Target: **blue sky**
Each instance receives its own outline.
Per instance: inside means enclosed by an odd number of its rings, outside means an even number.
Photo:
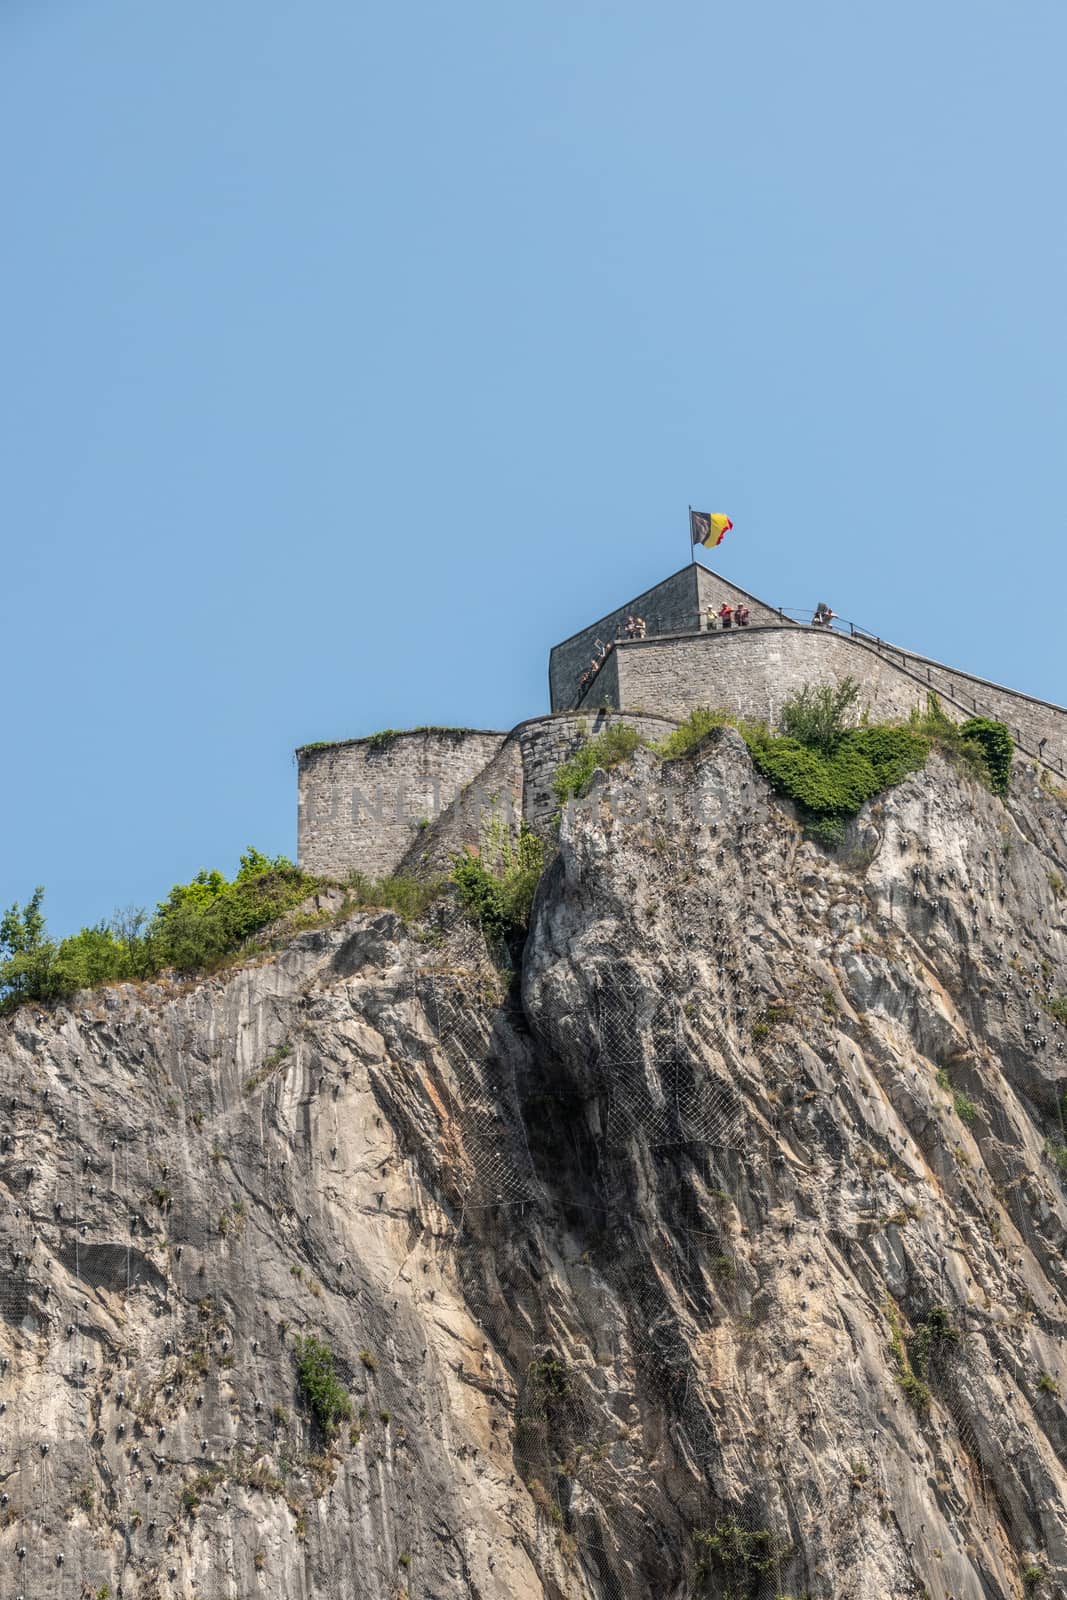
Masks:
[[[728,511],[737,526],[717,559],[726,575],[778,605],[830,604],[877,632],[1044,697],[1067,702],[1062,634],[1067,245],[1062,99],[1067,13],[1058,1],[878,6],[550,0],[530,6],[190,0],[170,8],[131,0],[8,0],[0,12],[0,142],[5,153],[0,419],[6,778],[0,796],[0,907],[43,883],[58,932],[156,898],[205,863],[231,868],[241,847],[295,851],[295,744],[432,721],[504,728],[545,707],[547,646],[676,568],[686,557],[686,504]]]

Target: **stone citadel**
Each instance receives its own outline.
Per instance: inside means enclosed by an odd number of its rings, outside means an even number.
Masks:
[[[493,952],[491,920],[450,890],[405,915],[408,883],[353,894],[327,883],[226,965],[98,984],[56,1004],[27,1001],[0,1021],[0,1600],[888,1600],[1067,1600],[1067,786],[1057,775],[1064,714],[842,628],[811,626],[687,570],[552,651],[552,711],[504,733],[433,729],[391,732],[301,751],[301,854],[337,875],[447,865],[496,800],[537,828],[555,813],[554,765],[609,716],[660,740],[694,699],[773,715],[792,685],[855,675],[876,715],[905,710],[935,688],[954,717],[1001,709],[1024,752],[1045,739],[1045,768],[1023,753],[1001,795],[938,746],[855,819],[846,849],[829,851],[792,822],[737,731],[722,726],[677,760],[642,746],[596,776],[533,868],[522,941]],[[710,634],[700,621],[731,596],[750,608],[749,626]]]
[[[1006,723],[1019,751],[1063,775],[1067,764],[1067,710],[888,643],[847,623],[818,628],[767,604],[695,561],[550,649],[549,663],[550,713],[525,720],[508,733],[468,729],[422,728],[302,746],[298,751],[298,859],[305,871],[341,878],[355,870],[374,878],[428,864],[444,865],[453,851],[480,839],[481,819],[488,807],[502,807],[539,830],[556,808],[551,775],[588,733],[610,720],[623,720],[658,738],[700,706],[723,709],[747,718],[775,720],[783,702],[806,684],[855,679],[872,718],[903,718],[935,692],[946,714],[959,722],[979,714]],[[706,615],[724,603],[748,607],[749,626],[723,632],[706,630]],[[638,613],[645,622],[644,638],[626,637],[626,619]],[[581,683],[597,653],[600,664],[590,683]]]

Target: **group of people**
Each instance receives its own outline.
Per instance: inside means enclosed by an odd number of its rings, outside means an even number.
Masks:
[[[594,642],[594,653],[589,666],[579,679],[579,698],[583,695],[596,676],[608,652],[608,646],[598,638]]]
[[[750,622],[750,609],[743,602],[733,605],[725,601],[716,609],[712,603],[706,607],[706,628],[709,633],[747,627]],[[597,675],[610,647],[598,638],[594,642],[594,653],[589,666],[579,678],[579,700],[586,691]],[[646,621],[639,615],[631,614],[626,619],[622,636],[627,640],[645,639],[647,635]],[[836,615],[827,604],[819,601],[811,620],[811,627],[832,627]]]
[[[589,666],[581,675],[579,681],[579,699],[596,677],[610,647],[598,638],[594,642],[594,653]],[[627,617],[624,628],[624,636],[627,640],[644,639],[647,635],[647,626],[644,618],[634,614]]]
[[[729,630],[733,627],[748,627],[750,619],[750,610],[744,603],[733,606],[724,601],[717,611],[712,603],[708,605],[706,613],[706,627],[709,632]]]

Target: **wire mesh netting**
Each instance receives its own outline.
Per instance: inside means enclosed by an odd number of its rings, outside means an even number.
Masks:
[[[671,1553],[679,1584],[726,1589],[744,1569],[753,1594],[779,1595],[790,1580],[789,1548],[803,1546],[831,1594],[847,1577],[826,1531],[867,1483],[894,1499],[876,1439],[857,1454],[848,1484],[822,1474],[819,1454],[836,1429],[862,1434],[862,1371],[820,1390],[802,1337],[774,1358],[795,1363],[789,1382],[764,1389],[775,1416],[740,1443],[725,1424],[732,1395],[765,1382],[755,1362],[744,1369],[746,1340],[767,1360],[754,1307],[776,1297],[802,1329],[827,1256],[867,1288],[878,1278],[870,1234],[899,1199],[903,1168],[890,1136],[835,1104],[834,1063],[815,1038],[807,1057],[775,1036],[765,977],[757,977],[742,905],[696,888],[682,851],[666,849],[652,867],[667,934],[628,941],[628,959],[599,965],[588,1011],[595,1061],[563,1113],[591,1180],[569,1188],[531,1149],[529,1088],[498,1036],[508,983],[478,930],[450,909],[432,918],[408,951],[383,1028],[391,1056],[431,1078],[441,1106],[438,1168],[408,1150],[413,1235],[430,1230],[479,1336],[463,1329],[462,1381],[490,1397],[491,1430],[506,1441],[538,1514],[539,1559],[586,1594],[632,1600],[653,1591],[663,1476],[686,1484],[692,1540],[686,1561]],[[12,1537],[0,1550],[0,1584],[22,1596],[179,1595],[188,1577],[190,1526],[209,1543],[217,1595],[243,1595],[224,1511],[247,1519],[257,1492],[275,1496],[294,1432],[268,1399],[267,1349],[280,1333],[267,1305],[240,1328],[228,1320],[207,1246],[228,1231],[233,1271],[256,1271],[241,1210],[210,1218],[189,1177],[168,1171],[154,1102],[111,1104],[67,1083],[60,1094],[24,1084],[8,1104],[0,1160],[8,1202],[1,1217],[0,1520]],[[317,1209],[329,1138],[340,1138],[329,1098],[338,1068],[310,1031],[293,1049],[313,1084],[291,1170],[268,1148],[250,1097],[232,1114],[224,1136],[259,1186],[255,1197],[323,1274],[330,1294],[356,1300]],[[1024,1345],[1004,1364],[1004,1405],[992,1428],[979,1416],[974,1397],[990,1380],[987,1328],[979,1316],[958,1326],[925,1372],[933,1406],[962,1455],[934,1463],[954,1488],[963,1462],[981,1498],[991,1501],[988,1466],[1025,1448],[1027,1425],[1009,1396],[1027,1372]],[[411,1376],[363,1367],[354,1354],[336,1359],[339,1380],[359,1401],[354,1425],[399,1412],[410,1402]],[[465,1580],[474,1553],[462,1529],[418,1552],[417,1578],[426,1592]],[[1035,1194],[1012,1186],[1006,1210],[1026,1250],[1048,1264],[1051,1251]],[[991,1108],[992,1134],[1008,1148],[1021,1142],[1016,1113]],[[578,1327],[570,1304],[535,1285],[553,1273],[584,1312]],[[395,1544],[402,1553],[417,1517],[399,1498]],[[190,1518],[189,1489],[212,1501],[212,1515]],[[358,1591],[323,1579],[313,1592],[338,1600]],[[1009,1279],[1023,1319],[1028,1288],[1018,1271]],[[433,1190],[435,1173],[452,1163],[452,1183]],[[42,1058],[41,1081],[63,1075]],[[141,1344],[126,1337],[137,1310]],[[942,1269],[942,1301],[955,1291]]]

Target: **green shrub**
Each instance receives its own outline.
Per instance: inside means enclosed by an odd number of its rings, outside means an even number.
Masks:
[[[45,919],[42,909],[44,889],[38,885],[24,907],[15,902],[0,920],[0,952],[5,958],[0,964],[0,995],[5,1009],[11,1009],[27,1000],[48,1002],[63,997],[68,991],[56,971],[57,944],[47,936]]]
[[[571,757],[559,764],[554,775],[553,784],[556,797],[561,807],[570,799],[580,794],[597,768],[609,769],[630,758],[643,741],[636,728],[622,723],[612,723],[599,734],[583,742]]]
[[[342,1420],[351,1419],[352,1405],[349,1395],[336,1376],[334,1358],[329,1346],[312,1335],[298,1341],[296,1348],[297,1374],[300,1389],[316,1421],[324,1434],[331,1434]]]
[[[159,906],[149,926],[147,936],[156,970],[167,966],[189,972],[213,966],[241,948],[255,934],[306,898],[318,884],[282,856],[269,858],[251,848],[240,857],[240,869],[231,883],[218,871],[202,870],[189,884],[176,886]]]
[[[58,942],[48,937],[42,910],[43,889],[37,888],[25,906],[13,905],[0,922],[0,1012],[27,1001],[54,1002],[102,982],[147,978],[169,967],[185,972],[214,968],[241,950],[252,936],[307,897],[318,886],[318,880],[303,873],[283,856],[269,858],[251,847],[241,856],[239,871],[231,883],[218,871],[203,870],[188,884],[176,885],[150,918],[135,908],[117,913],[110,922],[86,928]]]
[[[1011,770],[1014,748],[1011,736],[1006,726],[998,721],[977,717],[964,722],[960,727],[960,734],[966,742],[977,745],[981,750],[989,778],[989,785],[993,792],[1000,795],[1007,793],[1010,784]]]
[[[985,718],[973,718],[960,724],[953,722],[945,713],[936,694],[930,692],[924,712],[914,711],[908,719],[908,727],[925,737],[968,775],[983,783],[995,793],[1003,795],[1009,786],[1013,746],[1010,734],[1005,725]]]
[[[953,1096],[953,1103],[956,1114],[968,1125],[974,1122],[977,1112],[977,1108],[974,1102],[961,1092],[955,1092]]]
[[[527,1370],[527,1404],[533,1408],[551,1408],[571,1395],[571,1377],[566,1364],[551,1354],[542,1358],[531,1362]]]
[[[943,1365],[950,1351],[958,1345],[960,1336],[952,1322],[948,1310],[943,1306],[935,1306],[917,1326],[907,1346],[908,1361],[918,1378],[924,1380],[935,1374]]]
[[[664,760],[677,759],[691,754],[711,731],[726,725],[737,725],[737,720],[728,711],[699,707],[691,711],[687,719],[662,740],[653,746],[656,753]]]
[[[441,876],[421,878],[404,875],[393,875],[373,882],[359,873],[353,873],[345,883],[350,897],[358,907],[392,909],[406,922],[418,919],[442,893],[448,880]]]
[[[923,1413],[928,1409],[931,1398],[930,1388],[912,1372],[898,1373],[897,1382],[907,1398],[917,1412]]]
[[[706,1572],[710,1569],[720,1583],[723,1600],[747,1600],[761,1592],[763,1576],[778,1560],[773,1534],[768,1529],[752,1529],[741,1523],[734,1515],[719,1522],[713,1531],[697,1531],[693,1537],[706,1553],[702,1568]]]
[[[544,866],[544,848],[539,837],[523,827],[514,839],[502,822],[491,822],[485,830],[481,853],[454,858],[451,877],[458,890],[460,902],[466,914],[479,923],[490,947],[498,949],[510,946],[524,937],[527,930],[534,896]]]
[[[910,773],[923,765],[929,753],[929,744],[921,734],[917,735],[908,728],[890,725],[874,725],[856,729],[847,734],[845,742],[849,748],[856,751],[869,762],[876,776],[880,788],[892,787],[902,782]]]
[[[783,734],[803,745],[827,755],[836,749],[848,725],[848,715],[859,697],[859,686],[855,679],[847,677],[839,684],[807,685],[783,705],[780,720]]]
[[[929,752],[928,740],[908,728],[884,727],[854,729],[840,734],[831,752],[801,744],[794,736],[747,737],[754,763],[775,789],[797,803],[810,826],[838,821],[856,814],[864,803],[883,789],[900,782],[907,773],[922,766]],[[829,828],[826,835],[837,836],[837,828]]]
[[[892,1301],[888,1299],[885,1310],[890,1330],[890,1344],[897,1369],[896,1381],[917,1412],[924,1413],[930,1404],[931,1396],[929,1386],[913,1371],[909,1350],[906,1344],[898,1311]],[[919,1344],[920,1359],[929,1353],[924,1342],[921,1338]],[[938,1325],[935,1321],[935,1326],[929,1337],[933,1339]]]

